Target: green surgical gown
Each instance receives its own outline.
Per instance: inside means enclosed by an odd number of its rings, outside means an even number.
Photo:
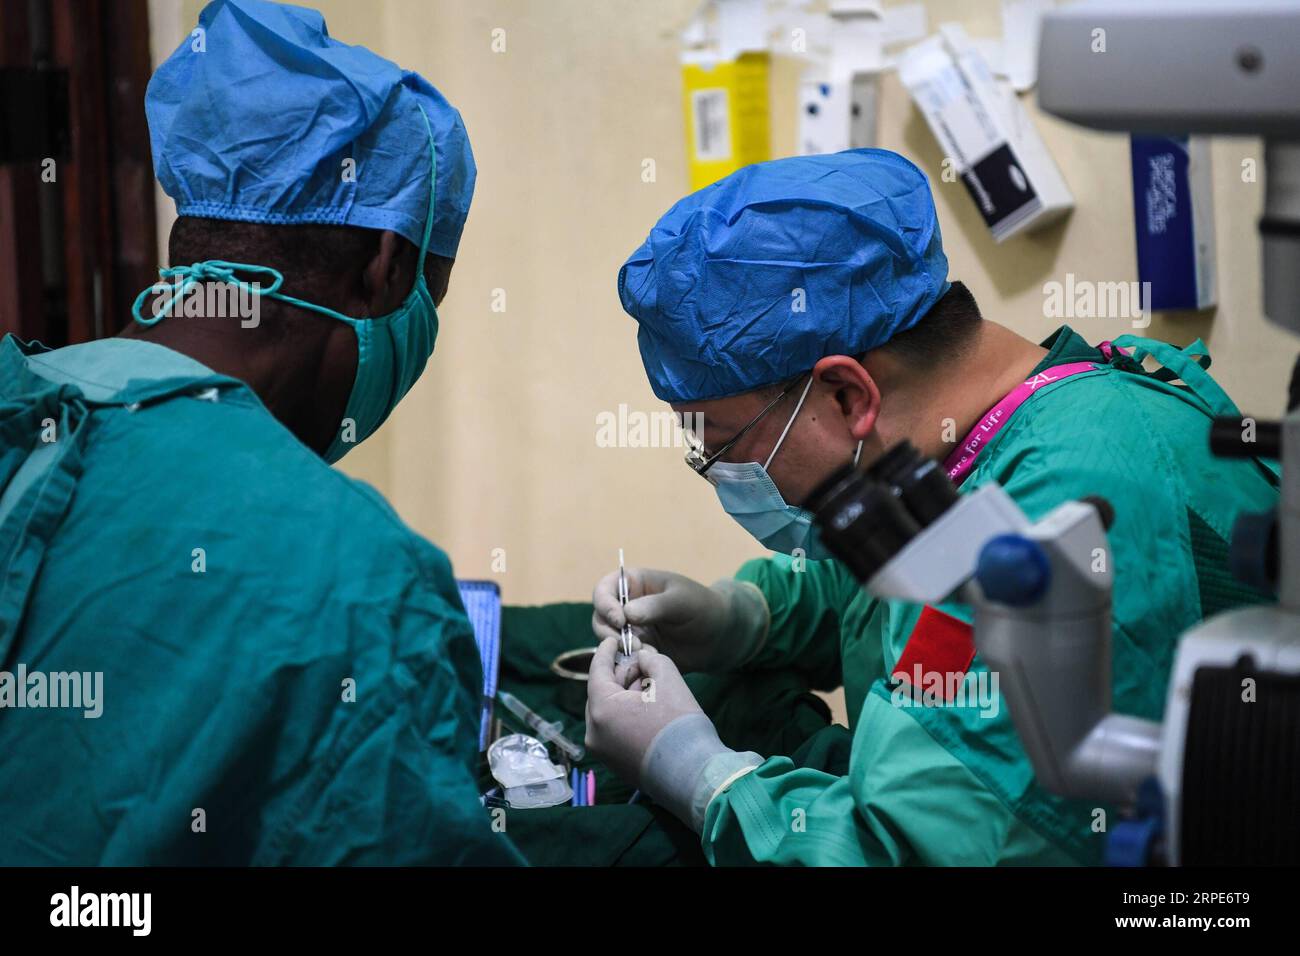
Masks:
[[[160,345],[118,338],[48,352],[7,337],[0,344],[0,672],[90,675],[82,694],[101,675],[100,715],[29,694],[0,711],[0,864],[498,864],[522,860],[479,802],[475,777],[482,678],[478,656],[446,555],[407,529],[375,491],[330,468],[283,427],[247,387]],[[60,703],[74,699],[66,678]]]
[[[774,756],[710,802],[703,835],[704,854],[715,864],[947,865],[1099,863],[1115,808],[1055,796],[1038,787],[1003,700],[995,716],[981,716],[980,706],[895,707],[888,678],[902,655],[922,608],[868,596],[837,561],[809,562],[800,572],[785,558],[750,561],[736,575],[761,587],[772,611],[770,637],[751,667],[800,669],[816,687],[844,686],[853,739],[848,776]],[[1268,463],[1213,458],[1207,440],[1211,414],[1237,414],[1235,406],[1190,356],[1203,351],[1199,344],[1184,351],[1141,339],[1118,339],[1117,344],[1150,349],[1165,366],[1181,373],[1182,385],[1140,371],[1129,359],[1040,388],[986,446],[962,491],[996,480],[1033,520],[1068,500],[1100,494],[1114,506],[1115,520],[1108,534],[1113,571],[1113,692],[1118,712],[1160,720],[1178,636],[1204,616],[1263,597],[1234,582],[1227,570],[1227,540],[1239,512],[1268,510],[1277,502],[1276,473]],[[1050,338],[1042,368],[1078,360],[1100,361],[1098,351],[1066,327]],[[969,608],[946,604],[938,610],[969,622]],[[968,672],[968,682],[986,670],[977,655]]]

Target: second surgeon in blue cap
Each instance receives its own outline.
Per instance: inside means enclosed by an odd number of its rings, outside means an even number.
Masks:
[[[1205,438],[1213,415],[1240,414],[1200,364],[1206,350],[1126,337],[1095,347],[1065,326],[1039,345],[983,318],[966,286],[950,282],[929,182],[911,162],[886,150],[858,150],[751,165],[679,202],[661,218],[618,275],[622,305],[639,323],[640,353],[654,393],[704,425],[686,463],[713,485],[722,507],[777,557],[748,562],[737,575],[707,586],[666,570],[628,569],[629,601],[621,607],[614,573],[595,587],[594,627],[603,641],[590,670],[587,737],[591,750],[697,830],[711,862],[856,865],[1098,862],[1104,841],[1091,802],[1063,800],[1039,788],[996,687],[974,650],[968,607],[878,600],[860,588],[846,567],[826,556],[802,502],[823,478],[852,461],[865,467],[904,439],[940,462],[963,492],[995,480],[1035,519],[1066,500],[1101,494],[1113,507],[1115,700],[1118,712],[1159,719],[1176,637],[1206,613],[1263,597],[1228,573],[1226,532],[1239,510],[1267,510],[1277,498],[1275,474],[1261,463],[1213,458]],[[830,726],[788,756],[731,750],[692,695],[678,671],[757,671],[793,669],[817,689],[844,688],[850,731]],[[629,671],[617,666],[615,637],[626,621],[646,645]],[[1147,353],[1167,368],[1162,376],[1144,374],[1139,362]],[[653,694],[632,682],[638,675],[653,680]],[[1150,547],[1161,541],[1158,575]]]
[[[51,351],[8,337],[0,346],[0,406],[5,407],[0,522],[5,587],[0,592],[0,656],[33,671],[77,676],[77,699],[56,709],[5,710],[0,720],[1,816],[12,839],[0,840],[0,864],[489,864],[521,862],[506,835],[493,831],[475,786],[483,681],[476,646],[446,554],[408,529],[373,490],[327,466],[377,429],[424,369],[438,332],[438,312],[473,191],[475,167],[461,116],[426,80],[365,49],[333,40],[318,12],[256,0],[218,0],[204,8],[196,29],[151,78],[146,102],[156,173],[179,212],[160,286],[142,291],[127,335]]]

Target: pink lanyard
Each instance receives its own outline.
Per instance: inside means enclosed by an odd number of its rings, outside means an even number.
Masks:
[[[1039,387],[1063,380],[1082,373],[1097,370],[1098,362],[1075,362],[1054,366],[1038,373],[1018,386],[996,404],[966,436],[961,444],[948,456],[943,465],[950,480],[959,485],[968,475],[976,459],[989,440],[1003,428],[1014,413]],[[1106,361],[1111,361],[1113,345],[1107,341],[1100,344],[1099,348]]]

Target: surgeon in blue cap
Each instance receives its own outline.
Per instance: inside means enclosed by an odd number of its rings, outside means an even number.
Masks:
[[[974,652],[969,607],[954,603],[933,607],[873,599],[823,547],[803,503],[817,483],[850,463],[863,468],[905,439],[941,463],[963,493],[996,480],[1032,519],[1068,500],[1101,494],[1113,507],[1115,706],[1119,712],[1159,719],[1176,639],[1205,614],[1265,597],[1228,574],[1226,533],[1238,511],[1270,509],[1277,497],[1275,468],[1267,463],[1213,458],[1205,438],[1213,416],[1240,414],[1209,374],[1202,342],[1183,349],[1129,335],[1096,347],[1065,326],[1039,345],[983,318],[965,285],[950,281],[929,183],[912,163],[888,150],[868,149],[774,161],[745,168],[673,205],[624,265],[617,282],[623,306],[638,323],[641,356],[654,393],[702,427],[686,457],[691,469],[711,483],[723,508],[776,556],[755,560],[710,587],[664,569],[629,569],[625,608],[614,572],[595,586],[594,630],[602,640],[589,676],[587,740],[590,750],[700,833],[703,851],[713,863],[868,865],[1098,862],[1104,844],[1093,803],[1063,800],[1040,789],[988,671]],[[850,729],[828,726],[792,754],[761,755],[729,748],[681,678],[681,671],[758,672],[775,669],[799,671],[814,689],[844,688]],[[625,623],[645,645],[631,664],[618,660],[616,637]],[[1165,366],[1160,376],[1143,372],[1147,355]]]
[[[521,862],[507,837],[493,829],[475,786],[483,683],[476,645],[445,553],[409,530],[373,490],[328,466],[377,429],[421,373],[433,350],[443,297],[473,191],[476,169],[461,116],[428,82],[363,48],[332,40],[319,12],[257,0],[215,0],[202,11],[197,28],[154,73],[146,98],[155,170],[179,212],[159,285],[142,291],[124,336],[53,350],[7,337],[0,349],[0,658],[23,665],[23,688],[0,675],[0,814],[10,838],[0,841],[0,864],[492,864]]]

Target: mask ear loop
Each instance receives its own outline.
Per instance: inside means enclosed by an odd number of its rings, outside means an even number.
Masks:
[[[428,137],[431,160],[430,189],[429,201],[424,232],[417,262],[416,283],[424,276],[424,265],[431,236],[435,210],[437,162],[435,141],[428,118],[421,105],[420,110],[425,124]]]
[[[143,326],[152,327],[171,315],[190,290],[205,281],[220,281],[257,295],[275,295],[283,283],[283,274],[272,268],[258,265],[216,260],[206,260],[187,266],[159,268],[160,281],[142,290],[134,300],[131,311],[135,321]],[[237,273],[253,273],[271,277],[271,284],[265,290],[238,277]],[[154,307],[154,316],[144,317],[142,310],[144,301],[151,294],[159,294],[161,304]],[[181,279],[179,283],[166,283],[167,279]]]
[[[814,376],[810,374],[808,382],[793,413],[763,467],[765,472],[780,448],[798,415],[814,380]]]

